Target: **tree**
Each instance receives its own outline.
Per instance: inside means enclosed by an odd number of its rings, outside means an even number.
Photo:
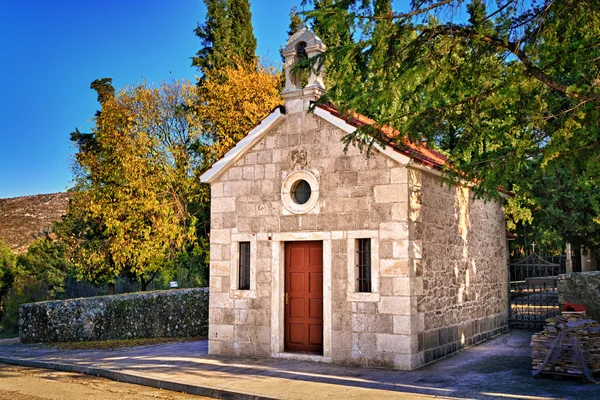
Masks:
[[[94,130],[89,135],[76,131],[72,136],[78,150],[74,167],[75,181],[68,213],[56,230],[60,238],[69,244],[69,254],[81,278],[97,283],[110,282],[123,273],[136,276],[144,290],[168,261],[176,258],[179,253],[195,246],[197,218],[192,214],[199,209],[198,204],[207,204],[208,191],[196,183],[196,171],[201,162],[190,149],[194,146],[202,146],[203,136],[198,118],[190,109],[197,96],[197,87],[188,82],[176,81],[155,87],[144,84],[131,86],[116,94],[109,80],[105,79],[93,81],[92,86],[98,93],[101,110],[96,113]]]
[[[2,320],[4,308],[4,300],[13,283],[16,257],[5,243],[0,238],[0,321]]]
[[[256,63],[249,65],[240,60],[233,66],[224,67],[218,70],[207,71],[202,87],[200,100],[195,107],[195,111],[203,120],[202,126],[206,129],[212,146],[206,146],[199,149],[208,165],[222,157],[228,151],[276,107],[282,103],[279,93],[280,89],[280,78],[278,73],[273,69],[266,68]]]
[[[327,46],[340,47],[352,43],[352,32],[353,22],[351,18],[339,18],[335,20],[335,23],[328,24],[318,18],[309,18],[314,32]],[[302,0],[302,6],[310,5],[315,11],[327,10],[329,7],[336,6],[344,2],[339,0]]]
[[[192,66],[196,67],[203,73],[212,70],[219,70],[224,67],[232,67],[238,60],[251,65],[256,59],[256,40],[252,29],[250,6],[248,0],[205,0],[207,11],[205,23],[196,27],[195,33],[200,39],[202,47],[192,59]]]
[[[29,246],[27,253],[19,255],[17,261],[19,275],[27,275],[36,279],[45,289],[48,299],[54,299],[56,296],[64,291],[65,280],[71,269],[71,266],[66,256],[67,247],[65,242],[54,240],[49,235],[38,239]]]
[[[326,70],[332,85],[321,101],[330,100],[339,105],[343,112],[354,110],[368,115],[381,122],[401,129],[403,134],[397,141],[428,139],[429,144],[445,152],[451,160],[445,172],[447,178],[477,181],[475,189],[478,196],[497,197],[499,186],[515,194],[507,206],[512,223],[537,217],[537,223],[549,228],[558,227],[564,240],[587,246],[600,245],[598,230],[600,226],[600,61],[600,14],[589,11],[599,8],[596,0],[537,1],[527,2],[504,0],[492,5],[483,1],[434,0],[412,1],[409,10],[394,11],[385,0],[332,2],[307,14],[325,27],[335,27],[343,21],[353,20],[353,30],[362,33],[357,43],[329,47],[325,55],[327,60],[337,60]],[[346,139],[357,141],[370,128],[362,128]],[[455,20],[460,11],[467,11],[468,21]]]

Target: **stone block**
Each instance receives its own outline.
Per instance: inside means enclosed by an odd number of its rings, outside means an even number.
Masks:
[[[394,203],[392,206],[391,213],[391,217],[393,221],[407,221],[409,213],[408,212],[408,203],[406,202],[400,202],[398,203]]]
[[[256,145],[253,150],[247,153],[246,154],[243,158],[244,162],[244,165],[251,166],[257,163],[257,158]]]
[[[411,296],[411,278],[407,277],[392,277],[393,285],[393,296]]]
[[[389,277],[380,277],[379,282],[379,287],[380,285],[379,291],[382,297],[383,296],[392,296],[393,292],[393,278]]]
[[[392,334],[394,330],[393,327],[394,323],[393,319],[393,315],[389,314],[366,314],[368,323],[367,327],[368,331],[374,333]]]
[[[299,217],[294,215],[295,216],[282,216],[279,218],[280,224],[280,231],[283,232],[290,232],[297,231],[299,228]]]
[[[242,167],[238,167],[234,166],[235,167],[230,167],[228,171],[227,172],[227,180],[231,181],[236,180],[241,180],[242,178]]]
[[[210,266],[210,275],[213,276],[229,276],[230,272],[230,262],[228,261],[211,261]]]
[[[389,296],[381,296],[380,301],[378,304],[378,312],[386,314],[409,315],[410,305],[409,298],[405,297]]]
[[[209,304],[211,308],[233,308],[234,303],[230,296],[228,292],[218,292],[214,293],[210,293]]]
[[[369,333],[353,333],[352,340],[352,351],[367,355],[370,354],[374,354],[377,350],[377,334]]]
[[[386,185],[390,183],[390,171],[383,169],[385,170],[376,170],[358,171],[358,185],[368,186],[377,185]]]
[[[242,179],[245,180],[253,181],[254,179],[254,166],[252,165],[248,166],[243,167],[242,172]]]
[[[353,314],[352,317],[352,332],[356,332],[360,333],[367,332],[367,320],[366,315],[362,314]]]
[[[351,350],[353,341],[352,340],[353,334],[350,332],[335,331],[335,329],[332,333],[332,349],[342,349]]]
[[[266,164],[264,168],[264,178],[267,179],[275,179],[276,177],[277,169],[275,165],[273,164]]]
[[[216,292],[221,292],[223,291],[222,282],[222,277],[214,275],[210,277],[210,284],[209,282],[210,289],[213,293]],[[230,288],[226,288],[227,291]]]
[[[272,162],[272,156],[273,152],[269,150],[265,151],[262,151],[258,153],[257,158],[257,163],[260,164],[268,164]],[[256,175],[255,178],[256,180]]]
[[[379,351],[396,353],[411,354],[411,340],[410,336],[405,335],[385,334],[377,334],[377,350]]]
[[[408,188],[406,185],[398,184],[391,184],[389,185],[379,185],[374,187],[374,198],[376,203],[395,203],[406,202],[408,198]]]
[[[385,277],[395,277],[408,276],[409,271],[408,266],[409,265],[408,260],[404,259],[380,259],[380,276]]]
[[[234,329],[233,325],[227,325],[211,324],[209,327],[209,340],[229,341],[233,341],[233,333]]]
[[[269,180],[262,180],[261,183],[261,194],[264,195],[269,195],[273,193],[274,193],[274,188],[273,181]]]
[[[395,240],[393,243],[393,257],[397,259],[406,259],[410,257],[410,249],[411,241],[407,240]]]
[[[380,239],[391,239],[393,240],[408,239],[408,222],[385,222],[380,224]]]
[[[231,197],[221,197],[211,202],[211,212],[216,213],[235,212],[236,208],[235,200]]]
[[[394,184],[408,184],[408,169],[405,167],[399,167],[395,168],[390,169],[390,182]]]
[[[216,182],[211,185],[210,190],[211,188],[211,196],[214,200],[214,198],[222,197],[224,194],[224,183],[222,182]]]

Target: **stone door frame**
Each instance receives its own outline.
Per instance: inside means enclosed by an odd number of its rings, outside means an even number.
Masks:
[[[271,313],[271,357],[281,358],[332,363],[332,298],[331,294],[332,272],[332,240],[330,232],[298,232],[296,233],[285,233],[273,234],[271,238],[272,246]],[[323,355],[315,355],[285,352],[285,298],[285,242],[294,241],[323,241]]]

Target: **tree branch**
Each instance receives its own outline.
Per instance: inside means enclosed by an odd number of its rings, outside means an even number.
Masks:
[[[424,30],[434,36],[444,35],[453,36],[451,35],[469,38],[476,38],[496,48],[507,50],[518,58],[524,66],[527,73],[548,87],[578,100],[600,104],[600,94],[592,92],[568,92],[568,86],[558,81],[546,73],[533,63],[520,47],[520,43],[506,40],[493,36],[477,32],[469,28],[453,25],[449,26]]]

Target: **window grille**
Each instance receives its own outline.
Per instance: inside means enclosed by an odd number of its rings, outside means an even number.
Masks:
[[[250,242],[239,242],[239,281],[238,288],[241,290],[250,290]]]
[[[371,292],[371,241],[370,237],[365,239],[357,239],[357,292]]]

